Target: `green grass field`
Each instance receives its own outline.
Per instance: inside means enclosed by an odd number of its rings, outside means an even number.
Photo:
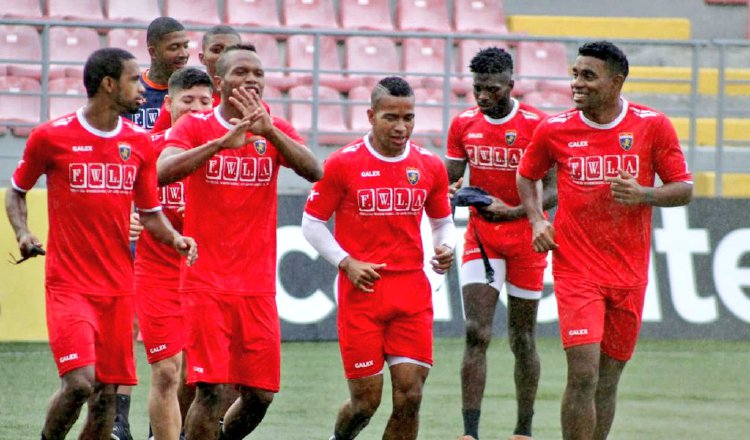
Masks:
[[[618,411],[610,439],[750,439],[750,342],[682,341],[641,341],[634,359],[626,369],[620,387]],[[338,406],[347,394],[336,343],[330,342],[314,343],[283,343],[282,388],[260,428],[248,438],[292,440],[328,440]],[[46,344],[0,343],[0,440],[38,439],[48,399],[59,384],[53,363]],[[438,339],[435,345],[435,365],[428,380],[421,415],[420,439],[454,439],[461,432],[459,370],[464,341],[457,339]],[[515,408],[512,384],[512,358],[505,339],[498,339],[491,345],[489,362],[490,376],[485,397],[480,433],[483,439],[506,439],[513,426]],[[566,374],[563,353],[556,338],[539,340],[542,374],[536,409],[534,431],[536,440],[560,439],[559,404]],[[146,397],[149,373],[142,346],[138,345],[138,370],[141,383],[134,391],[131,412],[131,426],[135,440],[145,440],[147,432]],[[390,410],[387,395],[378,413],[359,438],[365,440],[380,439]],[[79,428],[77,424],[69,438],[75,438]]]

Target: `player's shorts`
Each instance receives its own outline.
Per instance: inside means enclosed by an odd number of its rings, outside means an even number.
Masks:
[[[627,361],[632,357],[641,325],[646,286],[630,288],[616,288],[599,286],[589,281],[559,276],[555,278],[555,294],[558,307],[559,322],[562,341],[565,348],[592,343],[601,343],[601,351],[616,360]]]
[[[46,287],[46,311],[49,342],[59,373],[61,377],[73,370],[94,364],[96,381],[107,384],[137,385],[133,344],[134,300],[133,295],[121,296],[103,296],[69,292]]]
[[[280,389],[280,328],[275,296],[254,296],[226,295],[207,292],[183,293],[183,308],[185,312],[187,332],[187,384],[194,384],[200,382],[216,384],[236,384],[276,392]]]
[[[382,278],[374,283],[374,292],[370,293],[357,289],[343,272],[339,272],[338,291],[339,300],[338,321],[339,342],[346,378],[355,379],[375,375],[382,372],[386,358],[406,360],[425,366],[432,366],[433,307],[431,286],[424,272],[420,270],[405,272],[380,272]]]
[[[179,354],[185,347],[186,334],[184,314],[181,302],[181,297],[176,286],[172,289],[153,285],[144,280],[136,280],[136,311],[148,362],[152,364]]]
[[[543,277],[547,254],[534,251],[531,242],[531,229],[527,221],[503,224],[501,231],[488,227],[489,223],[480,223],[479,237],[489,260],[505,260],[504,280],[513,286],[526,291],[539,292],[539,299],[543,288]],[[475,231],[474,222],[469,222],[465,235],[465,240],[462,264],[461,283],[465,285],[473,282],[486,283],[486,278],[482,270],[481,278],[477,279],[469,272],[464,277],[463,266],[472,261],[483,262]],[[497,284],[496,289],[500,291],[502,279],[496,275]],[[500,271],[495,267],[496,274]]]

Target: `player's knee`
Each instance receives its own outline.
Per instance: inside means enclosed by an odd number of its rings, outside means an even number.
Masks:
[[[160,390],[176,390],[180,383],[180,369],[172,365],[162,365],[154,369],[152,376],[153,378],[153,385]]]
[[[591,394],[595,392],[598,384],[598,373],[596,367],[592,365],[593,366],[580,366],[573,369],[569,369],[568,378],[568,387],[572,390],[581,393]]]
[[[395,388],[393,394],[393,400],[394,411],[398,410],[402,412],[412,414],[418,412],[420,407],[423,395],[423,385],[416,383],[409,386]]]
[[[381,396],[377,393],[368,393],[365,395],[360,396],[357,398],[352,398],[351,401],[352,410],[356,417],[368,419],[374,415],[378,408],[381,402]]]
[[[273,392],[266,390],[241,386],[239,387],[239,391],[243,404],[255,407],[268,407],[273,402],[274,396]]]
[[[94,382],[84,377],[76,377],[74,378],[67,378],[63,383],[62,391],[63,393],[77,402],[84,402],[95,392],[95,386]]]
[[[490,325],[483,325],[476,321],[468,319],[465,325],[466,341],[467,347],[475,349],[486,350],[490,343],[492,335],[492,330]]]
[[[200,405],[211,408],[218,407],[221,401],[221,386],[213,384],[199,383],[196,387],[195,401]]]
[[[509,342],[511,350],[516,357],[529,355],[536,350],[534,331],[513,330],[509,330]]]

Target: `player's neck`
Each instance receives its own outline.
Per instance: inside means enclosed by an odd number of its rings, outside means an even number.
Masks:
[[[385,157],[398,157],[402,155],[406,149],[405,145],[399,148],[392,148],[384,146],[371,134],[370,134],[368,139],[371,146],[377,153]]]
[[[218,107],[218,111],[220,115],[225,121],[229,122],[230,120],[235,118],[239,119],[243,118],[241,112],[232,105],[222,96],[221,102]]]
[[[167,85],[170,77],[170,73],[163,71],[157,67],[152,66],[146,73],[148,80],[155,84],[163,86]]]
[[[595,109],[583,110],[583,115],[589,120],[598,124],[605,125],[613,122],[621,114],[623,107],[623,102],[618,95],[618,98],[613,102]]]
[[[121,113],[112,108],[111,103],[92,98],[83,109],[83,116],[88,124],[92,127],[103,132],[108,132],[116,129],[117,127],[120,116]]]

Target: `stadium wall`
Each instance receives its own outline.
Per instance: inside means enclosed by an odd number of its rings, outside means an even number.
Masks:
[[[646,337],[671,339],[682,338],[750,339],[750,229],[744,227],[746,214],[750,209],[750,200],[712,199],[697,199],[687,208],[654,209],[652,258],[642,334]],[[305,196],[281,195],[279,201],[277,300],[282,321],[282,335],[285,340],[328,340],[336,338],[335,305],[334,297],[336,270],[321,258],[303,238],[299,224]],[[43,258],[38,258],[17,266],[7,263],[0,264],[0,341],[25,341],[46,340],[44,312]],[[460,336],[464,330],[458,277],[455,266],[447,276],[439,276],[429,271],[435,308],[435,330],[437,336]],[[539,308],[539,335],[557,336],[556,310],[549,267],[545,276],[545,293]],[[47,237],[46,190],[35,190],[28,194],[31,229],[41,237]],[[14,236],[7,222],[3,222],[0,243],[3,251],[17,254]],[[496,334],[506,335],[505,310],[501,306],[494,324]],[[467,211],[458,210],[456,219],[460,234],[465,230]],[[425,224],[426,247],[431,249],[429,227]]]

